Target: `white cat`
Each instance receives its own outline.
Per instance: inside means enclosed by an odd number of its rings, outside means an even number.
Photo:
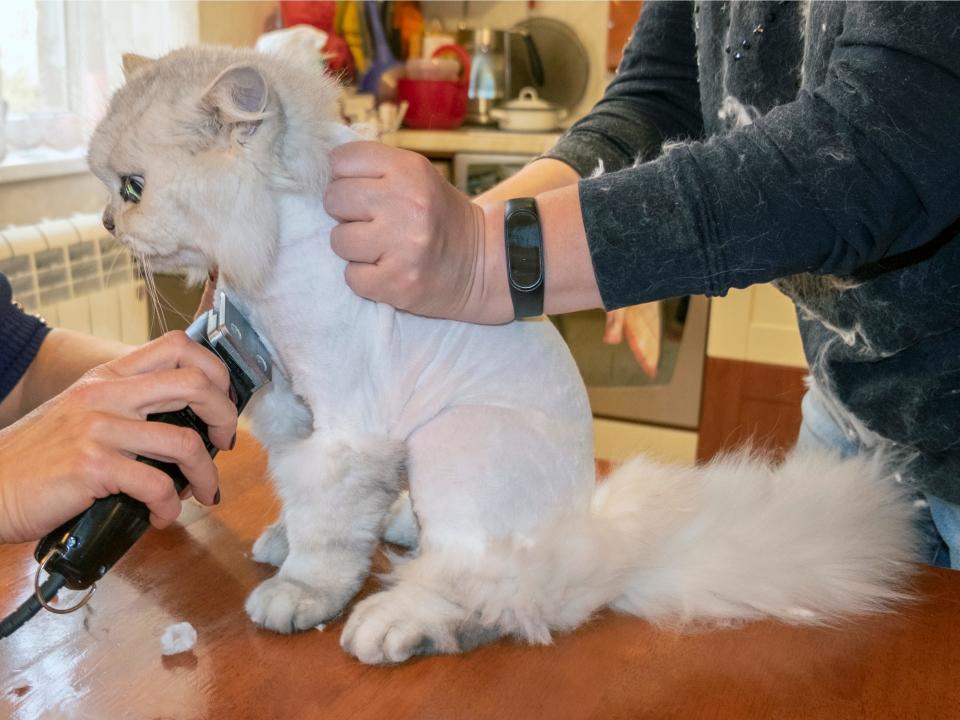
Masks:
[[[638,458],[595,487],[589,405],[577,370],[561,338],[546,320],[487,327],[422,318],[356,297],[344,284],[344,264],[328,247],[332,221],[321,205],[331,148],[356,136],[336,118],[336,87],[315,68],[245,50],[194,48],[174,52],[159,60],[125,57],[128,82],[115,96],[90,145],[90,166],[111,191],[104,224],[154,270],[183,272],[195,282],[219,266],[221,285],[273,347],[279,374],[250,411],[283,504],[282,517],[254,544],[254,559],[280,566],[278,573],[255,589],[245,605],[254,623],[282,633],[310,628],[339,614],[367,577],[371,553],[383,532],[418,549],[396,566],[388,588],[357,603],[343,629],[342,646],[364,662],[400,662],[417,653],[459,651],[505,634],[547,643],[552,631],[574,628],[606,605],[658,621],[729,620],[769,615],[793,622],[822,622],[841,614],[877,610],[902,597],[912,551],[912,507],[878,462],[796,454],[778,469],[743,455],[702,468],[661,466]],[[407,481],[413,510],[398,495]]]

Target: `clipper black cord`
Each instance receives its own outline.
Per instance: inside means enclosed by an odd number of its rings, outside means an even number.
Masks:
[[[34,593],[14,611],[0,621],[0,638],[6,638],[22,626],[42,609],[43,605]],[[66,578],[53,572],[40,586],[39,590],[45,602],[50,602],[66,582]]]

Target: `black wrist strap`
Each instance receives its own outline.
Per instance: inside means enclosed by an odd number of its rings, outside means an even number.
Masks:
[[[534,198],[519,198],[506,201],[504,217],[505,241],[508,281],[516,319],[540,316],[543,312],[545,276],[545,269],[542,236],[537,207]]]

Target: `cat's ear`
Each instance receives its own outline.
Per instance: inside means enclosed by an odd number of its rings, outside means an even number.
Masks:
[[[268,99],[268,86],[262,74],[254,67],[244,64],[236,64],[225,69],[211,84],[204,93],[201,104],[206,111],[216,113],[221,124],[225,126],[233,126],[243,123],[251,123],[251,131],[256,128],[254,124],[263,119]]]
[[[122,55],[122,66],[125,80],[127,80],[138,70],[152,64],[156,60],[141,55],[130,53],[126,53]]]

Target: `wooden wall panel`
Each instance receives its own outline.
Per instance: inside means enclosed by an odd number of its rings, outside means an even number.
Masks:
[[[800,403],[805,390],[803,379],[807,373],[806,369],[707,357],[697,458],[705,461],[718,452],[733,449],[747,443],[780,454],[794,445],[801,420]]]

